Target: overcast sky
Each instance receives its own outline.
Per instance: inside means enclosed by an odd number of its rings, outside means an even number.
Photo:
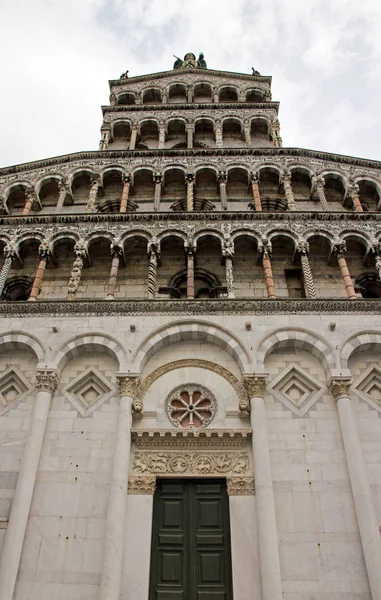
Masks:
[[[101,104],[108,104],[109,91],[108,80],[116,78],[128,68],[131,76],[172,69],[174,54],[182,56],[189,51],[196,53],[203,51],[209,68],[250,73],[252,65],[263,74],[273,76],[273,99],[280,102],[280,122],[284,146],[309,148],[381,160],[381,0],[0,0],[0,22],[1,130],[0,165],[5,166],[78,151],[97,149],[100,136]]]

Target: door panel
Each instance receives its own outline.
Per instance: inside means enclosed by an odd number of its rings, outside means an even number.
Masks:
[[[228,500],[225,481],[213,480],[182,481],[159,480],[155,491],[151,561],[150,588],[150,600],[232,600],[232,586],[229,514]]]

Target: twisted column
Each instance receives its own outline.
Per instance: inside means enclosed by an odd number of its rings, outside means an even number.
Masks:
[[[301,262],[305,287],[305,293],[308,298],[317,298],[316,290],[310,265],[308,257],[309,251],[309,244],[304,240],[300,240],[297,246],[297,251],[300,255]]]
[[[225,262],[226,276],[227,292],[228,298],[235,298],[234,285],[233,267],[234,251],[234,245],[232,241],[228,240],[223,246],[222,250],[222,254]]]
[[[154,211],[159,211],[160,208],[161,194],[163,179],[163,174],[159,172],[155,172],[153,176],[154,186],[155,184],[154,197]]]
[[[359,194],[359,186],[356,184],[352,184],[348,189],[348,195],[352,202],[354,211],[357,212],[363,212],[363,208],[360,201]]]
[[[195,178],[193,173],[187,173],[186,175],[187,187],[187,211],[190,212],[194,210],[194,180]]]
[[[329,206],[326,198],[325,191],[325,180],[324,176],[320,175],[321,176],[313,177],[312,183],[316,192],[319,200],[322,207],[324,211],[329,211]]]
[[[101,184],[101,179],[99,175],[95,175],[90,178],[90,187],[89,196],[86,208],[86,212],[94,212],[97,198],[98,190]]]
[[[220,171],[217,176],[217,180],[219,184],[220,194],[221,206],[222,210],[227,210],[228,207],[227,202],[227,172],[225,171]]]
[[[266,241],[259,247],[259,252],[262,257],[262,263],[263,267],[267,293],[269,299],[276,299],[275,291],[275,287],[272,270],[271,261],[271,244]]]
[[[187,299],[194,299],[195,295],[195,290],[194,269],[194,263],[195,253],[194,248],[190,247],[186,247],[187,265]]]
[[[187,140],[187,148],[189,149],[193,149],[193,140],[194,130],[194,126],[192,123],[188,123],[186,124]]]
[[[255,173],[251,174],[251,181],[253,197],[254,204],[255,210],[256,212],[260,212],[262,211],[262,207],[260,194],[259,183],[259,175],[258,173]]]
[[[58,385],[59,378],[56,372],[47,370],[36,372],[36,395],[32,419],[24,449],[20,472],[18,478],[0,561],[1,600],[12,600],[29,516],[44,436],[52,396]]]
[[[165,142],[166,126],[165,121],[160,121],[159,126],[159,134],[158,149],[163,149],[165,146]]]
[[[284,186],[285,194],[287,202],[287,206],[290,211],[296,210],[296,205],[292,187],[291,178],[291,173],[288,172],[284,172],[283,175],[282,180],[281,180]]]
[[[215,120],[214,125],[215,136],[216,142],[216,146],[221,148],[222,146],[223,148],[223,126],[221,121],[219,120]]]
[[[68,300],[74,300],[77,291],[80,283],[82,269],[86,252],[85,246],[83,241],[80,241],[75,244],[74,248],[75,258],[69,280],[68,287]]]
[[[148,298],[153,299],[156,297],[156,292],[157,270],[160,250],[156,239],[154,239],[149,242],[147,249],[149,258],[148,283],[147,294]]]
[[[134,399],[140,384],[138,376],[130,376],[118,378],[120,401],[117,424],[111,483],[109,490],[109,498],[105,531],[103,543],[103,553],[100,584],[98,600],[119,600],[121,591],[122,567],[126,509],[126,501],[130,460],[131,442],[132,411]],[[134,573],[130,573],[131,579]]]
[[[258,536],[259,554],[262,590],[262,600],[283,600],[278,541],[275,510],[272,475],[264,398],[267,380],[266,375],[247,377],[244,382],[250,402],[250,415],[252,431],[252,442],[254,465]]]
[[[122,178],[123,186],[122,195],[121,199],[119,212],[124,214],[127,210],[129,194],[130,190],[131,180],[131,175],[129,174],[123,174]]]
[[[1,299],[6,281],[12,262],[16,257],[15,250],[13,246],[8,244],[4,247],[3,252],[4,256],[4,260],[0,274],[0,299]]]
[[[110,248],[111,252],[112,259],[110,272],[107,291],[105,300],[113,300],[115,296],[116,290],[117,278],[120,260],[122,253],[122,249],[118,241],[113,241]]]
[[[336,243],[333,249],[334,254],[336,255],[343,280],[346,291],[348,298],[353,299],[357,298],[353,283],[350,275],[346,260],[344,255],[346,251],[346,245],[345,241],[341,241]]]
[[[137,136],[138,130],[138,126],[136,123],[132,123],[134,124],[131,124],[131,129],[130,146],[129,150],[134,150],[136,146]]]
[[[58,184],[59,191],[58,200],[56,206],[56,213],[60,213],[63,207],[66,196],[69,192],[69,189],[66,180],[60,180]]]
[[[366,568],[368,576],[372,600],[381,600],[381,546],[379,524],[373,500],[367,473],[367,467],[364,460],[349,392],[351,378],[332,378],[330,385],[331,392],[336,401],[341,431],[349,474],[355,508]]]
[[[37,199],[37,195],[35,191],[36,190],[30,189],[25,192],[26,199],[22,214],[23,216],[27,216],[30,212],[32,208],[33,203],[38,200]]]
[[[45,273],[46,266],[51,254],[49,244],[45,241],[40,244],[39,251],[40,260],[34,280],[28,300],[29,301],[37,301],[37,298],[41,290],[42,281]]]

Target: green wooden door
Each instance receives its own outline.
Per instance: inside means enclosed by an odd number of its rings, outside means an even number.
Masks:
[[[153,530],[152,539],[150,585],[150,600],[233,600],[232,589],[229,508],[225,480],[158,480],[154,500]]]

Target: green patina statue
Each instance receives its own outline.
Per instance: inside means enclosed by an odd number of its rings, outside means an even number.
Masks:
[[[176,60],[173,66],[173,69],[186,68],[190,68],[190,67],[206,69],[207,65],[203,55],[202,51],[199,55],[198,61],[193,53],[188,53],[184,56],[184,60],[183,60],[175,55]]]

